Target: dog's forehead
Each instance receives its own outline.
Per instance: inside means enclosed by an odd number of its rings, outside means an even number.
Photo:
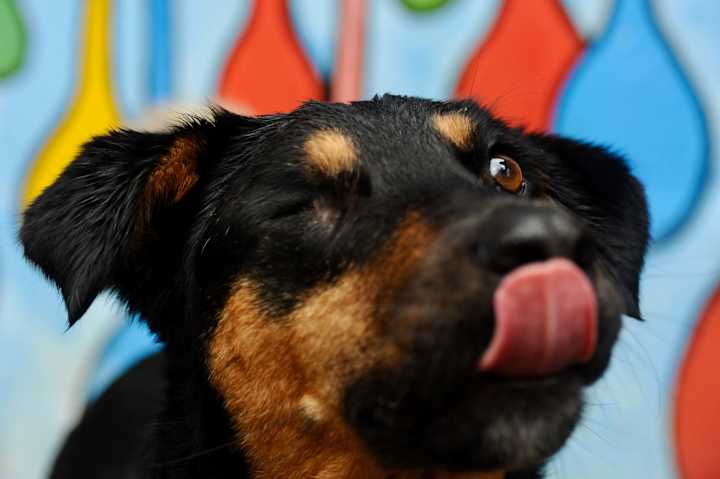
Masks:
[[[485,148],[506,128],[476,104],[468,102],[438,102],[402,97],[386,96],[378,99],[348,104],[333,104],[309,103],[291,114],[289,118],[292,125],[286,132],[299,142],[306,166],[331,176],[362,167],[372,169],[403,169],[458,153],[467,153],[478,148]]]

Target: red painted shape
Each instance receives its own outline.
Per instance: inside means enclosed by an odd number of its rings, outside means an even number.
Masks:
[[[324,99],[324,86],[307,59],[293,29],[286,0],[255,0],[248,25],[237,41],[226,64],[219,87],[219,97],[222,104],[230,108],[249,114],[262,114],[290,111],[307,99]]]
[[[333,77],[332,92],[332,101],[339,102],[348,102],[361,99],[362,95],[362,74],[364,62],[365,28],[367,7],[366,0],[343,0],[341,7],[341,18],[336,58],[336,65]]]
[[[720,439],[720,290],[718,288],[700,318],[687,349],[676,388],[674,410],[674,433],[677,461],[683,479],[695,479],[720,478],[720,454],[718,454],[718,443]]]
[[[498,18],[487,40],[483,42],[471,57],[462,74],[456,90],[456,96],[464,98],[470,97],[491,108],[494,112],[514,125],[524,125],[533,130],[547,130],[550,126],[553,106],[566,77],[585,47],[558,0],[505,0]]]

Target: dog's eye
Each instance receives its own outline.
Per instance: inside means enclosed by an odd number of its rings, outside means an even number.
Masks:
[[[522,170],[516,161],[506,156],[498,155],[491,158],[489,166],[489,171],[490,175],[498,186],[504,190],[516,194],[523,194],[526,184]]]
[[[304,199],[301,199],[289,202],[284,204],[280,204],[271,214],[271,220],[278,220],[294,216],[309,210],[313,208],[312,200]]]

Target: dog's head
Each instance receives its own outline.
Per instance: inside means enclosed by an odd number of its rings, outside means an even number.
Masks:
[[[71,323],[79,319],[99,292],[111,289],[176,352],[199,358],[236,431],[238,444],[255,470],[277,478],[290,468],[320,477],[351,476],[353,471],[427,471],[509,471],[539,464],[560,448],[579,419],[583,387],[598,378],[607,364],[623,314],[638,315],[638,280],[648,237],[647,212],[642,188],[619,158],[600,148],[550,135],[529,134],[508,127],[471,102],[439,102],[390,96],[353,104],[310,103],[287,115],[247,118],[216,110],[210,119],[193,119],[164,133],[117,131],[89,142],[63,175],[26,210],[21,235],[26,254],[62,289]]]

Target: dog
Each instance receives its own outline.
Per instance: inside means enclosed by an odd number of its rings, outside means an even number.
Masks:
[[[25,210],[20,236],[26,257],[60,288],[72,326],[100,292],[111,291],[163,341],[165,350],[134,367],[89,408],[57,458],[53,477],[254,478],[515,479],[541,477],[543,464],[565,443],[581,415],[583,390],[605,371],[624,315],[638,317],[638,284],[648,240],[648,215],[644,191],[621,157],[597,146],[557,136],[514,129],[471,101],[437,101],[389,95],[347,104],[307,102],[291,113],[246,118],[215,107],[209,118],[191,117],[163,132],[117,130],[89,141],[68,168]]]

